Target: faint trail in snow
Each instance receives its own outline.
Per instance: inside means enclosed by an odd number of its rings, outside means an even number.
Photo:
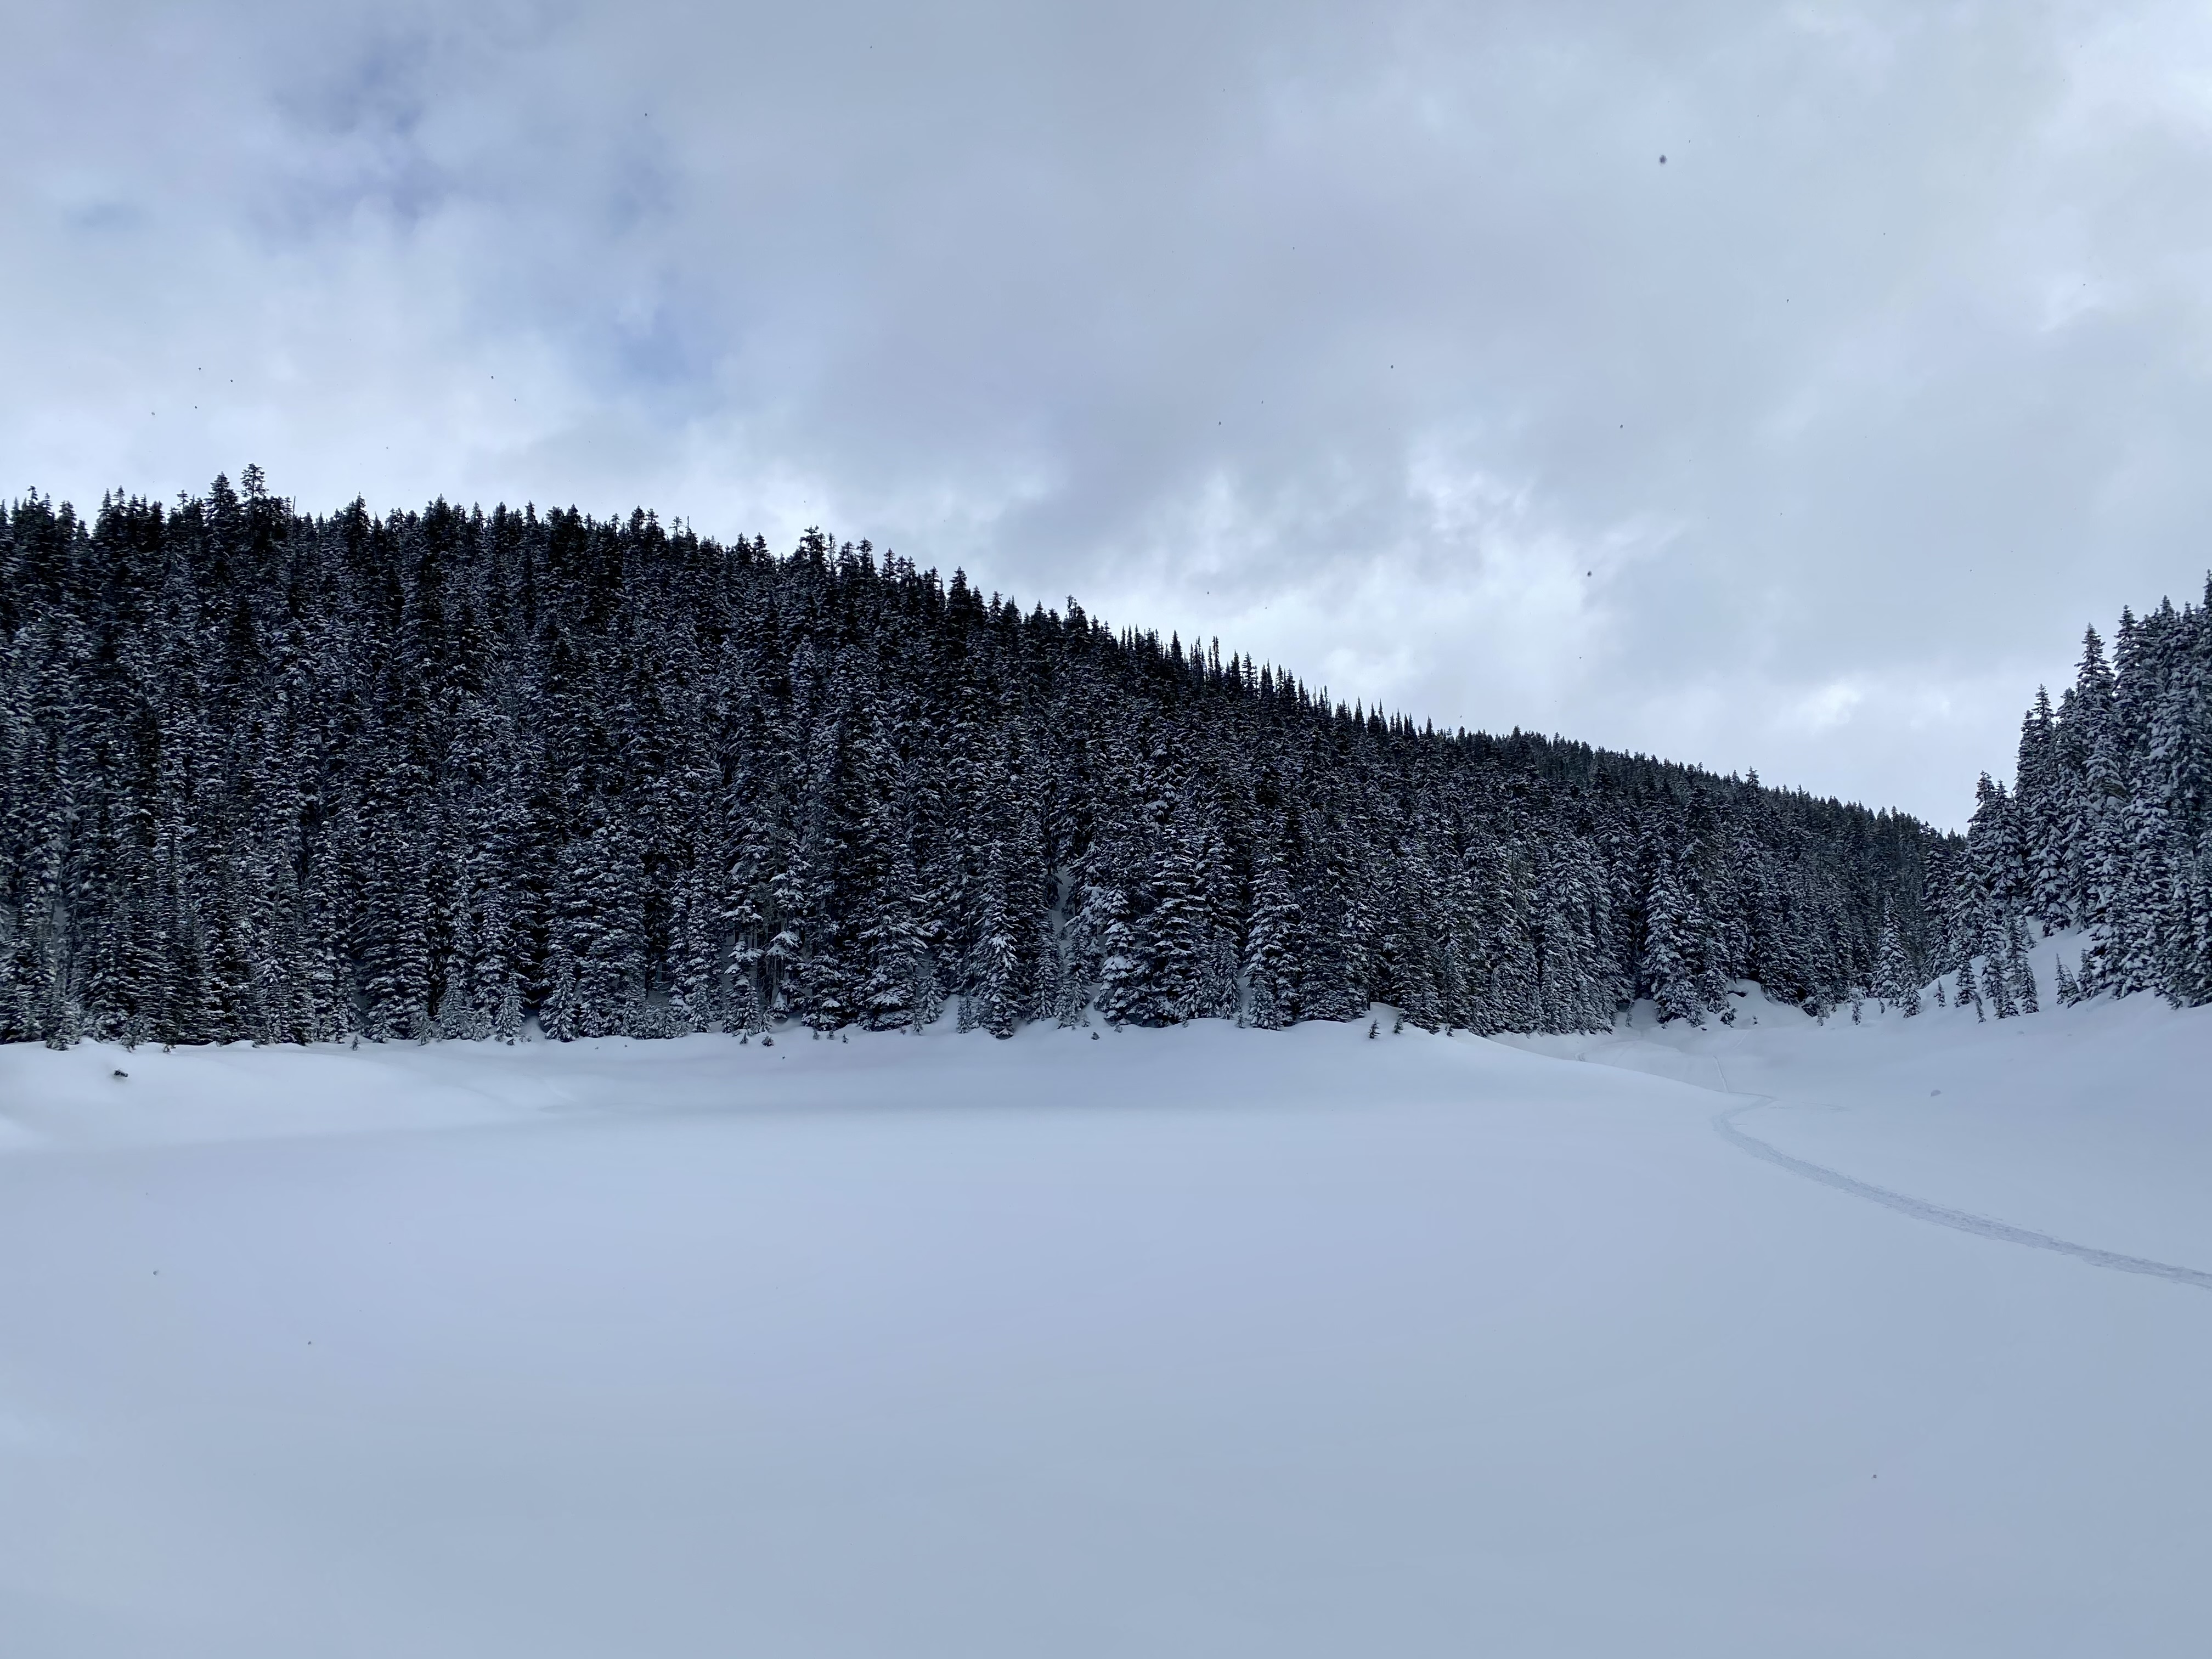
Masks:
[[[1987,1218],[1940,1206],[1881,1188],[1785,1153],[1739,1129],[1732,1121],[1741,1114],[1775,1102],[1773,1097],[1760,1097],[1715,1115],[1711,1125],[1722,1138],[1743,1151],[1804,1177],[1911,1216],[1980,1237],[2067,1255],[2099,1267],[2160,1278],[2212,1291],[2212,1273],[2095,1249]]]
[[[1743,1113],[1778,1102],[1777,1097],[1759,1095],[1711,1118],[1711,1127],[1721,1138],[1751,1155],[1804,1177],[1910,1216],[1977,1236],[2066,1255],[2098,1267],[2163,1279],[2212,1291],[2212,1273],[2086,1246],[1995,1219],[1935,1204],[1869,1183],[1784,1152],[1737,1127],[1733,1120]],[[1602,1065],[1616,1063],[1595,1058],[1607,1048],[1633,1047],[1633,1041],[1585,1048],[1575,1058]],[[1712,1067],[1723,1092],[1735,1094],[1718,1055],[1702,1056]]]

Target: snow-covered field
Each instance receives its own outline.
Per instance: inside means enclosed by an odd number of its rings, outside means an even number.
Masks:
[[[2183,1272],[2212,1270],[2212,1018],[2136,1000],[1983,1024],[1953,1010],[1821,1026],[1749,997],[1737,1028],[1502,1042],[1346,1027],[985,1036],[296,1051],[0,1048],[0,1650],[17,1659],[658,1656],[2200,1655],[2212,1630],[2212,1293],[2185,1279],[2108,1267],[1879,1202],[1857,1187]]]

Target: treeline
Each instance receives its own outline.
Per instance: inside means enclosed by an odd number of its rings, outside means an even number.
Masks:
[[[757,538],[720,544],[641,512],[621,522],[531,508],[303,516],[248,473],[173,506],[111,495],[91,521],[34,495],[0,518],[0,1039],[270,1042],[625,1034],[920,1027],[945,1012],[1004,1036],[1024,1022],[1348,1019],[1382,1000],[1424,1026],[1486,1031],[1601,1030],[1639,994],[1674,1018],[1728,1012],[1727,981],[1747,977],[1816,1010],[1941,968],[1956,844],[1914,820],[1553,738],[1445,732],[1337,704],[1273,667],[1061,611],[1028,611],[875,550],[811,533],[783,557]]]
[[[1984,775],[1950,910],[1951,955],[2019,953],[2014,939],[2027,919],[2048,930],[2080,927],[2088,938],[2077,969],[2062,964],[2055,988],[2061,1001],[2155,990],[2179,1006],[2212,1002],[2212,583],[2204,609],[2169,601],[2140,621],[2124,610],[2109,663],[2096,630],[2087,630],[2076,678],[2055,707],[2041,689],[2023,723],[2014,784],[2010,791]]]

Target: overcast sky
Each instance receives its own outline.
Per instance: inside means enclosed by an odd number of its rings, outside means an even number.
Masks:
[[[2020,714],[2038,682],[2066,675],[2084,624],[2203,591],[2212,534],[2212,9],[2189,4],[1508,4],[716,5],[147,6],[8,0],[9,88],[0,108],[0,488],[93,503],[106,486],[168,495],[255,460],[303,507],[528,499],[609,513],[643,503],[720,536],[827,526],[1020,596],[1220,642],[1440,725],[1550,730],[1960,822],[1980,768],[2008,775]]]

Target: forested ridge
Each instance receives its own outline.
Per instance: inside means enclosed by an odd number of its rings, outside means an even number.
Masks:
[[[91,520],[33,495],[0,518],[0,1039],[260,1042],[628,1034],[920,1027],[945,1013],[1004,1036],[1024,1022],[1158,1024],[1219,1016],[1263,1027],[1362,1016],[1377,1000],[1424,1026],[1480,1031],[1605,1030],[1631,997],[1652,996],[1668,1017],[1731,1016],[1727,981],[1750,978],[1820,1012],[1859,995],[1893,994],[1953,963],[1961,846],[1912,818],[1552,738],[1447,732],[1335,704],[1285,673],[1212,646],[1108,628],[1079,608],[1021,610],[891,555],[811,532],[781,556],[757,538],[720,543],[641,511],[621,521],[531,507],[302,515],[252,471],[172,506],[112,495]]]

